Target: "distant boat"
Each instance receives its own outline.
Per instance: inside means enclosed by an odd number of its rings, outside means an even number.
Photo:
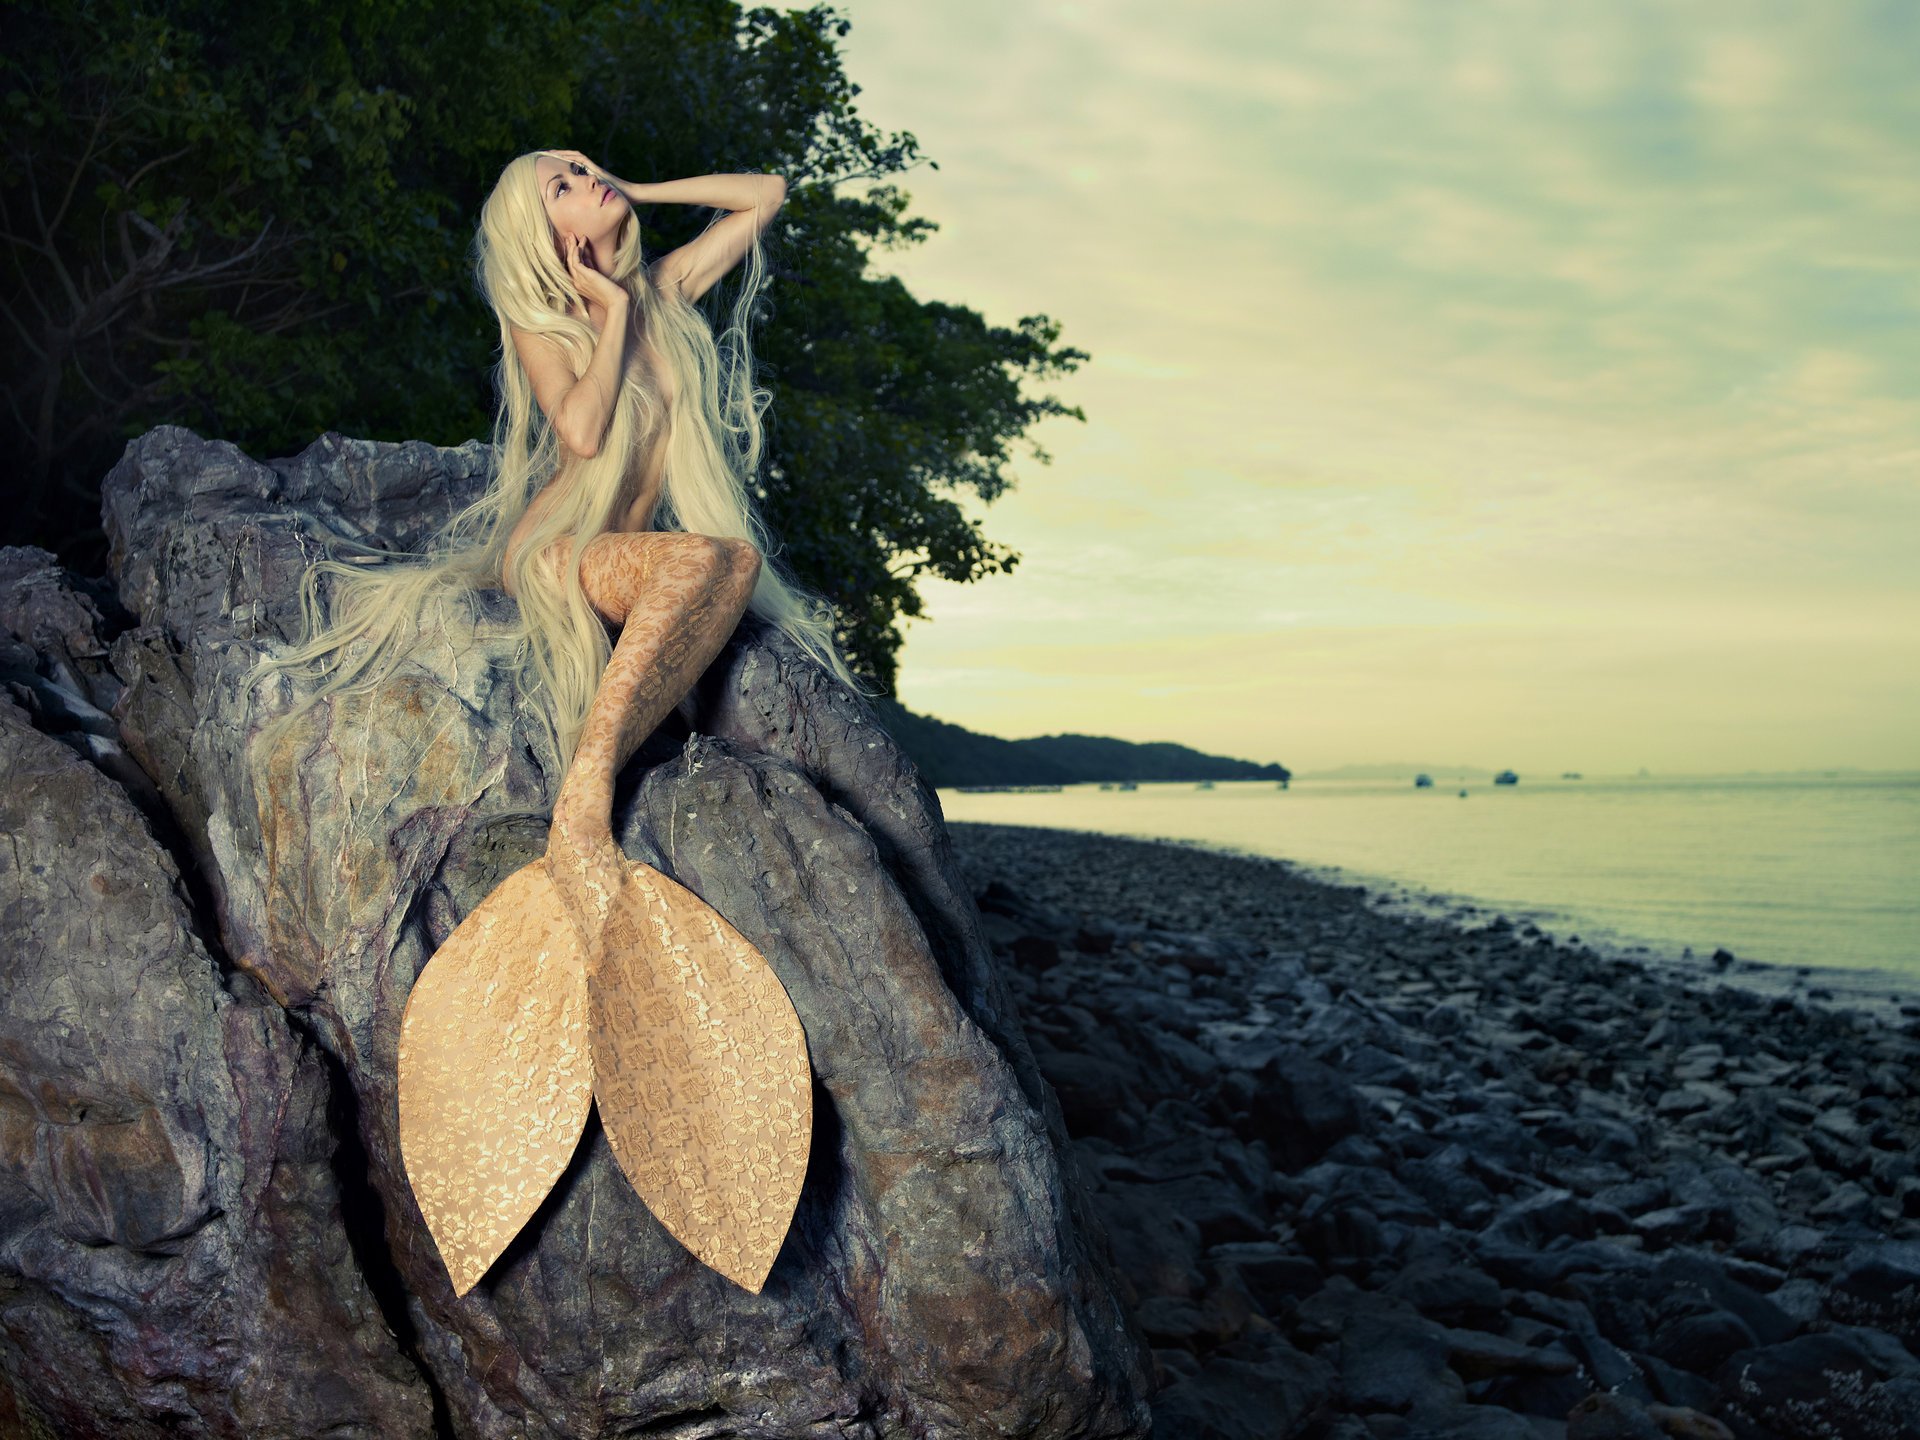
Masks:
[[[1583,778],[1581,772],[1562,772],[1561,778],[1566,779],[1578,780]]]
[[[1210,790],[1215,788],[1215,782],[1209,779],[1201,781],[1196,785],[1196,789],[1205,790]]]
[[[1123,791],[1132,791],[1137,790],[1137,783],[1129,780],[1118,783],[1117,789]]]
[[[1425,773],[1421,773],[1415,777],[1414,784],[1416,788],[1428,788],[1433,785],[1433,781],[1430,775]]]
[[[1105,791],[1110,791],[1114,789],[1114,785],[1110,782],[1100,782],[1098,789]]]
[[[1503,770],[1494,777],[1493,783],[1499,785],[1512,785],[1517,784],[1519,778],[1516,773],[1510,770]]]

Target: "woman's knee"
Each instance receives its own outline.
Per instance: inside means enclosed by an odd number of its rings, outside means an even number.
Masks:
[[[713,536],[681,531],[675,537],[676,547],[706,573],[716,580],[750,590],[757,579],[761,564],[761,554],[750,541],[737,537]]]
[[[762,566],[762,556],[757,547],[745,539],[729,538],[727,546],[727,561],[731,578],[750,594],[756,583]]]

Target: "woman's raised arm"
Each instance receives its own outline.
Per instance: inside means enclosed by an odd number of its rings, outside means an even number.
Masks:
[[[770,174],[720,174],[632,187],[642,200],[720,205],[735,212],[709,226],[702,234],[658,259],[650,269],[654,282],[663,288],[674,287],[690,302],[698,299],[745,256],[757,235],[764,231],[784,201],[787,187],[783,177]]]
[[[578,163],[623,195],[631,204],[674,203],[705,205],[735,212],[709,226],[701,235],[661,257],[649,269],[655,285],[675,287],[688,301],[697,300],[746,255],[755,237],[765,229],[786,198],[787,182],[781,175],[756,173],[721,173],[653,183],[620,180],[574,149],[541,152],[562,160]]]

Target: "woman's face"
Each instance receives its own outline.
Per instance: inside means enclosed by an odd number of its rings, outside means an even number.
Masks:
[[[611,257],[613,237],[630,209],[624,197],[577,163],[542,155],[535,163],[544,205],[563,260],[568,237],[579,234],[586,242],[590,260],[603,265]]]

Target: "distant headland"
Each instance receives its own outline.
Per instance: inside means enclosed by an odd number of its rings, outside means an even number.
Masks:
[[[874,706],[884,726],[914,761],[927,783],[935,788],[983,785],[1071,784],[1084,782],[1242,780],[1289,781],[1292,772],[1286,767],[1212,755],[1170,742],[1137,743],[1106,737],[1066,733],[1008,741],[912,712],[893,700],[878,700]]]

